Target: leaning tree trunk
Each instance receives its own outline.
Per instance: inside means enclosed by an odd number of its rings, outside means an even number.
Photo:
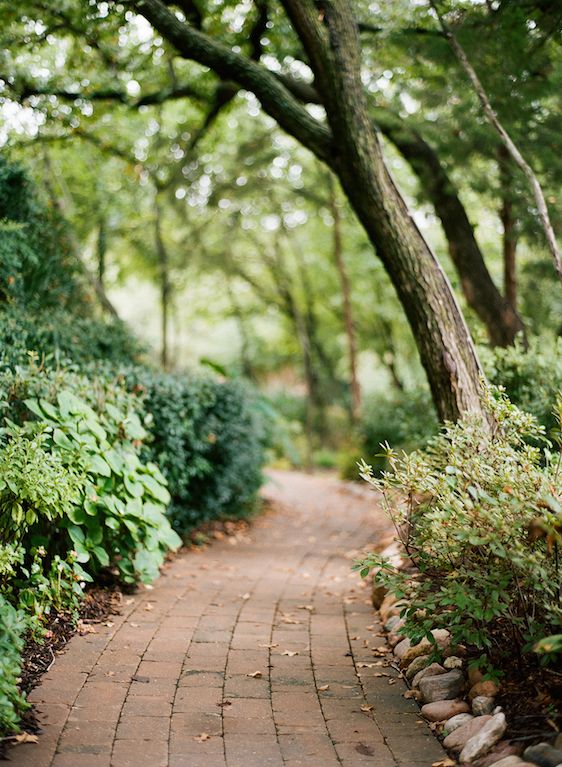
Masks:
[[[168,252],[162,236],[162,219],[161,210],[157,201],[155,204],[155,217],[154,226],[155,246],[158,264],[160,287],[161,319],[161,365],[166,370],[169,365],[168,337],[169,315],[169,308],[171,293],[171,286],[169,272],[169,263]]]
[[[313,6],[300,0],[285,0],[284,4],[307,50],[325,106],[337,151],[327,160],[338,176],[350,202],[389,274],[409,321],[430,386],[438,414],[442,420],[456,420],[467,411],[483,413],[481,379],[483,375],[469,332],[446,275],[413,220],[385,165],[380,144],[369,117],[360,72],[360,49],[357,27],[349,0],[334,0],[324,5],[324,13],[319,17]]]
[[[325,107],[328,125],[321,122],[298,103],[279,78],[262,66],[220,41],[185,24],[159,0],[130,0],[133,4],[182,55],[210,68],[221,78],[235,81],[256,95],[267,113],[285,130],[313,152],[335,172],[351,204],[388,272],[410,323],[440,419],[456,420],[469,410],[487,417],[482,398],[482,371],[469,333],[449,282],[435,257],[418,229],[385,166],[379,141],[369,118],[361,76],[361,60],[358,30],[350,0],[281,0],[308,58]]]

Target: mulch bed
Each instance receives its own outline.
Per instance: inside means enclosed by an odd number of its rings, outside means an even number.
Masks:
[[[112,615],[118,614],[121,601],[121,592],[114,586],[110,588],[93,587],[86,594],[80,609],[79,619],[76,623],[69,614],[53,611],[48,617],[45,637],[39,642],[30,635],[27,639],[22,657],[21,689],[27,694],[40,684],[41,678],[53,665],[58,655],[62,654],[68,641],[77,633],[87,633],[89,624],[102,622]],[[40,729],[35,710],[32,708],[24,713],[20,724],[22,732],[32,735],[38,734]],[[13,740],[9,738],[2,740],[0,737],[0,760],[5,760]]]

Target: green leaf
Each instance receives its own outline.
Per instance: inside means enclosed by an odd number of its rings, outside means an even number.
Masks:
[[[109,464],[99,455],[96,454],[87,456],[86,470],[90,473],[107,477],[111,477],[111,470]]]
[[[59,428],[55,428],[53,434],[53,440],[56,445],[65,449],[73,449],[75,446],[69,439],[65,433]]]

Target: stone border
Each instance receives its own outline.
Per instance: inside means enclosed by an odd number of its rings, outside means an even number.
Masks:
[[[500,706],[496,706],[495,698],[499,691],[499,686],[491,680],[485,680],[478,669],[468,669],[463,648],[451,648],[449,631],[435,628],[431,633],[444,656],[443,664],[431,662],[432,642],[426,638],[414,646],[399,633],[405,621],[399,616],[407,603],[386,591],[385,587],[373,581],[372,599],[374,607],[378,610],[388,642],[400,667],[402,676],[410,687],[405,696],[416,700],[421,708],[421,714],[429,723],[435,735],[440,737],[443,746],[451,756],[450,765],[458,764],[465,767],[562,767],[562,735],[556,740],[556,748],[545,742],[524,749],[504,738],[507,727],[506,717]],[[407,561],[400,542],[394,541],[381,554],[396,567],[404,569]]]

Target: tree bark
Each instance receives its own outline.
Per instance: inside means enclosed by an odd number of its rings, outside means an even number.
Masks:
[[[503,229],[502,247],[503,255],[504,287],[505,297],[515,311],[517,306],[517,285],[516,262],[517,238],[516,221],[513,212],[512,196],[510,192],[513,181],[509,166],[509,156],[503,145],[498,152],[498,159],[501,194],[501,206],[499,214]]]
[[[155,246],[158,263],[160,286],[161,320],[161,365],[166,370],[169,366],[168,339],[168,328],[169,308],[171,293],[171,286],[169,274],[169,260],[168,251],[163,239],[162,232],[162,216],[160,207],[157,200],[155,203],[155,217],[154,226]]]
[[[105,289],[106,253],[107,253],[107,234],[106,223],[104,215],[100,213],[98,228],[98,234],[96,246],[97,254],[97,269],[98,281],[102,288]]]
[[[442,28],[463,69],[468,77],[481,104],[484,113],[489,123],[499,136],[507,152],[526,177],[531,188],[537,208],[539,219],[544,232],[548,248],[553,259],[558,278],[562,283],[562,258],[556,237],[550,219],[548,208],[541,185],[536,175],[500,121],[476,72],[462,47],[439,11],[434,0],[429,1],[437,16]]]
[[[343,252],[341,228],[341,218],[336,189],[332,176],[329,176],[330,206],[333,223],[333,255],[339,278],[343,305],[343,316],[348,348],[350,377],[351,411],[352,423],[359,422],[361,403],[361,390],[357,370],[357,340],[351,298],[351,289]]]
[[[456,420],[464,413],[472,411],[486,417],[482,399],[482,371],[469,333],[447,278],[414,222],[385,165],[379,141],[370,120],[360,74],[361,66],[358,30],[349,0],[323,0],[320,10],[313,0],[281,0],[307,54],[326,109],[328,126],[313,117],[266,68],[183,23],[167,10],[159,0],[132,0],[133,4],[182,55],[211,68],[221,77],[234,80],[255,94],[265,110],[283,128],[334,170],[351,204],[390,276],[411,326],[439,415],[442,420]]]
[[[375,109],[374,118],[381,131],[396,147],[408,162],[420,181],[423,194],[430,200],[442,224],[448,245],[449,254],[459,276],[466,301],[485,325],[492,346],[507,346],[513,344],[518,334],[525,335],[524,323],[517,313],[515,304],[501,294],[494,282],[487,268],[471,224],[455,187],[432,147],[414,130],[405,124],[401,118],[385,109]]]

